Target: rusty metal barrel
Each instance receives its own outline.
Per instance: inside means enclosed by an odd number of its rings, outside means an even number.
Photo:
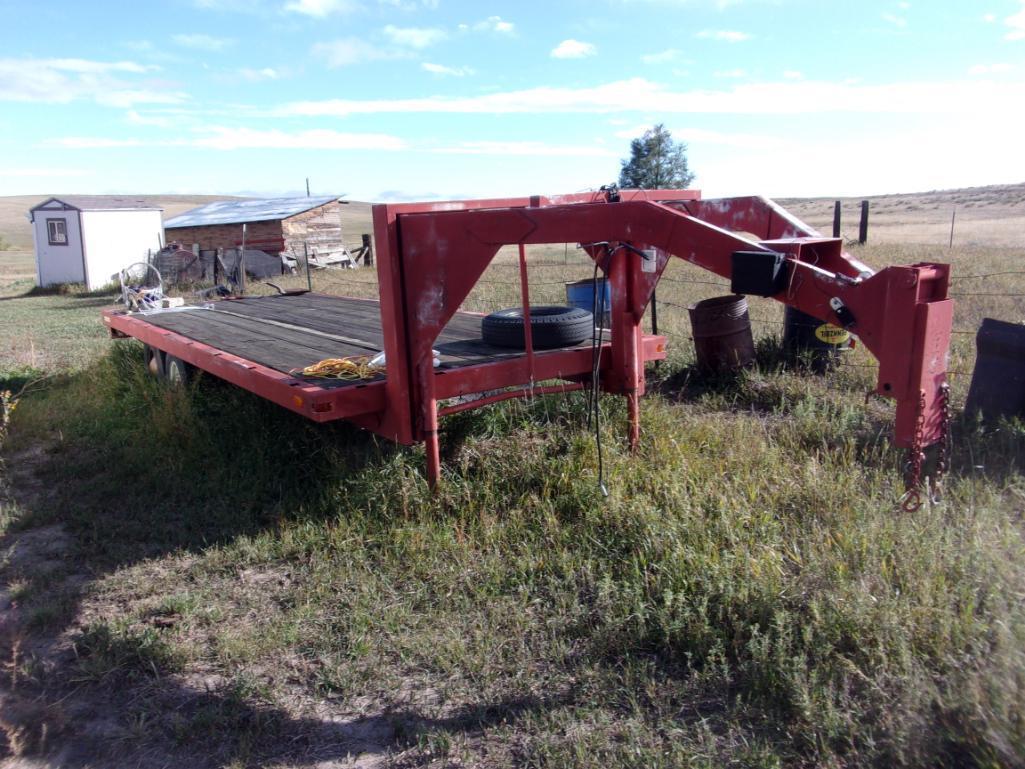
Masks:
[[[801,362],[817,373],[824,373],[839,363],[841,353],[851,347],[851,334],[842,328],[820,320],[809,314],[788,306],[785,311],[784,320],[783,347],[788,356]]]
[[[716,373],[736,370],[752,365],[756,359],[746,297],[739,295],[729,295],[700,301],[688,308],[698,367]]]

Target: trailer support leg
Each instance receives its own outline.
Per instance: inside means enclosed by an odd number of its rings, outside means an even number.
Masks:
[[[635,452],[638,448],[640,435],[639,405],[639,397],[637,391],[633,390],[627,394],[628,415],[629,429],[629,447],[631,452]]]
[[[641,331],[640,318],[635,310],[631,262],[639,256],[626,248],[621,247],[614,250],[609,267],[609,279],[612,289],[612,344],[614,376],[613,387],[626,398],[628,410],[628,444],[631,451],[635,451],[639,445],[640,432],[639,409],[639,397],[643,392],[643,369],[640,362]]]
[[[418,373],[420,380],[422,408],[422,431],[426,449],[427,477],[430,488],[435,491],[440,483],[441,473],[440,447],[438,432],[438,411],[434,388],[434,381],[433,354],[429,353],[417,366]]]
[[[433,430],[425,430],[424,436],[426,449],[427,469],[427,476],[429,485],[432,490],[437,490],[440,480],[441,473],[440,450],[439,439],[437,429],[437,415],[436,404],[432,402],[430,409],[434,416],[435,425]]]

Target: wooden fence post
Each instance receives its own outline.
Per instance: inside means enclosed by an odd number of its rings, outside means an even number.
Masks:
[[[362,236],[362,245],[365,250],[363,258],[364,266],[373,266],[374,260],[371,238],[369,234],[364,233]]]
[[[861,216],[859,228],[859,244],[864,245],[867,241],[868,233],[869,211],[869,201],[864,199],[861,203]]]
[[[834,204],[832,236],[834,238],[841,238],[841,200],[836,200]]]

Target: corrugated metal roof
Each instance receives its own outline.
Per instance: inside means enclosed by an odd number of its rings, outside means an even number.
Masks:
[[[164,222],[165,229],[184,227],[280,220],[338,200],[336,197],[294,197],[288,198],[218,201],[187,211]]]
[[[54,201],[61,203],[81,211],[114,210],[130,210],[134,209],[153,210],[164,210],[145,198],[106,196],[70,195],[70,196],[53,197],[41,202],[31,209],[33,211],[38,210],[42,207]]]

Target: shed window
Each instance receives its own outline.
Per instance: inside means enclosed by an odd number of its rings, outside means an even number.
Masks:
[[[46,219],[49,245],[67,245],[68,241],[67,237],[66,222],[64,219]]]

